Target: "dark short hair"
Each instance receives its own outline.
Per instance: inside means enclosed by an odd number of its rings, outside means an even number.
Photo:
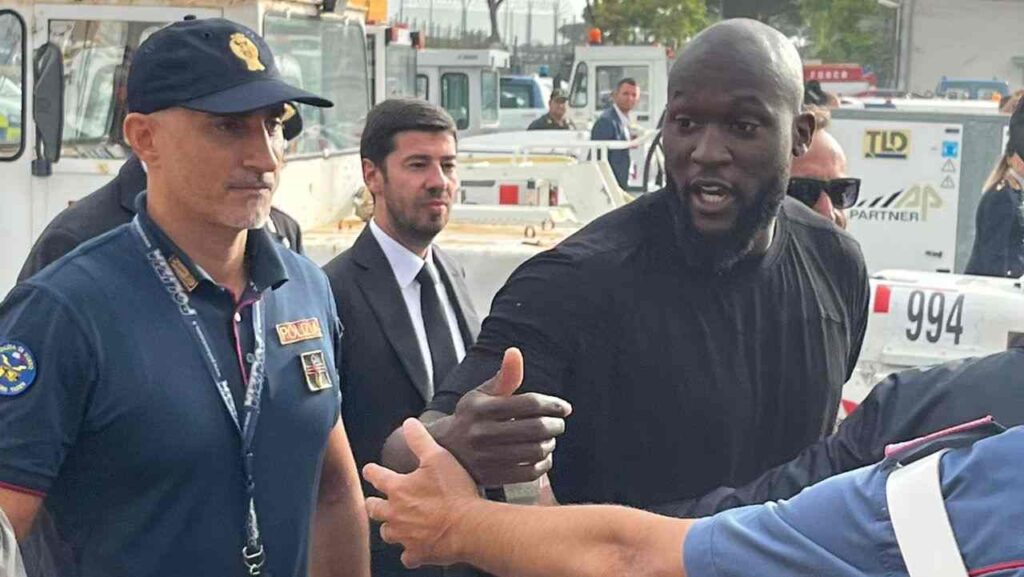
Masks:
[[[383,169],[385,159],[395,148],[394,138],[398,133],[409,131],[447,132],[457,139],[457,130],[454,121],[444,109],[418,98],[397,98],[386,100],[372,108],[367,117],[360,144],[360,157],[369,160]]]
[[[637,81],[631,77],[625,77],[618,81],[616,85],[615,91],[618,92],[623,85],[630,85],[637,88],[638,84]]]

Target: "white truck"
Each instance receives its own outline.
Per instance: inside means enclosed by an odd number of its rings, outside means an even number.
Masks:
[[[411,31],[403,25],[394,25],[374,24],[366,27],[370,95],[371,102],[375,105],[388,98],[416,96],[417,52],[424,47],[423,33]]]
[[[113,178],[128,153],[120,128],[125,111],[125,84],[132,51],[156,28],[187,16],[228,18],[260,31],[274,51],[281,72],[292,82],[335,101],[332,109],[301,108],[305,130],[291,145],[275,202],[308,229],[334,222],[351,212],[352,200],[362,181],[357,149],[362,125],[369,107],[364,19],[367,4],[356,0],[338,3],[332,0],[156,0],[127,3],[101,0],[12,0],[0,8],[0,85],[2,92],[0,139],[0,246],[5,247],[0,273],[0,295],[10,290],[33,242],[56,213]]]
[[[507,51],[492,49],[428,49],[421,50],[418,56],[417,73],[417,95],[447,110],[454,120],[461,135],[470,135],[497,131],[500,125],[499,104],[499,71],[509,68],[510,56]]]
[[[581,128],[589,128],[600,113],[611,105],[611,95],[619,81],[625,78],[633,78],[637,83],[640,93],[640,100],[631,115],[638,128],[649,130],[657,129],[660,116],[667,103],[668,73],[671,63],[664,47],[650,46],[599,46],[579,46],[575,48],[572,74],[570,82],[569,111],[576,125]]]

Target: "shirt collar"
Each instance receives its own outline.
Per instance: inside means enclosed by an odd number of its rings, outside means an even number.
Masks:
[[[245,249],[245,259],[252,287],[258,293],[268,289],[277,289],[288,280],[287,271],[274,243],[269,234],[264,228],[249,230]],[[141,226],[152,241],[163,251],[168,262],[179,281],[190,293],[204,281],[216,284],[210,276],[200,267],[179,247],[169,237],[148,215],[147,206],[147,192],[142,192],[136,199],[136,212]]]
[[[628,114],[623,112],[617,105],[613,103],[613,107],[615,111],[619,117],[624,129],[628,128],[630,122],[629,119]]]
[[[369,224],[372,233],[385,255],[390,264],[400,288],[406,288],[414,281],[426,262],[432,260],[432,248],[428,247],[426,259],[421,258],[390,236],[371,219]]]

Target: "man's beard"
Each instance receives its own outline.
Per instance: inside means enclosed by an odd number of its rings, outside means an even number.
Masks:
[[[720,235],[707,235],[699,231],[694,223],[689,197],[692,192],[680,193],[674,182],[669,178],[669,189],[679,200],[680,210],[676,219],[679,230],[684,258],[688,265],[717,275],[725,274],[751,253],[757,234],[771,225],[777,216],[785,195],[781,180],[772,181],[759,193],[752,205],[740,207],[736,220],[731,230]]]

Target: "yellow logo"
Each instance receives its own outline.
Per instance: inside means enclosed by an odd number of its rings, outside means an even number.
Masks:
[[[232,53],[245,63],[249,71],[261,71],[265,70],[265,66],[259,61],[259,49],[252,40],[242,33],[235,33],[231,35],[229,45]]]
[[[282,346],[292,344],[298,342],[320,338],[322,337],[322,332],[318,318],[311,318],[279,324],[275,327]]]
[[[297,111],[293,105],[289,103],[284,103],[284,113],[281,119],[283,123],[286,122],[296,115]]]
[[[864,157],[871,159],[877,158],[898,159],[906,159],[910,152],[911,136],[909,130],[866,130],[863,139]]]
[[[197,279],[191,273],[186,265],[175,255],[168,258],[168,263],[175,275],[188,292],[193,291],[199,284]]]

